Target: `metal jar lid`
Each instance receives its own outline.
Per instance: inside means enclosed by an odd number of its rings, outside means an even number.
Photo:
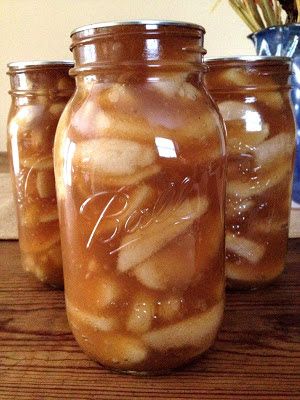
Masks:
[[[10,71],[16,71],[25,69],[29,68],[50,67],[70,67],[70,68],[74,66],[74,62],[69,60],[57,60],[53,61],[43,60],[35,60],[31,61],[20,61],[8,63],[7,66],[8,67]]]
[[[247,55],[243,55],[245,56],[241,56],[219,57],[205,57],[204,62],[207,63],[212,63],[225,62],[229,64],[232,63],[243,62],[247,63],[248,62],[265,62],[263,61],[272,62],[276,62],[287,63],[291,62],[291,58],[290,57],[280,56],[265,56]]]
[[[103,22],[82,26],[77,28],[72,31],[70,35],[71,37],[75,34],[85,31],[94,30],[100,28],[107,28],[117,26],[125,26],[140,25],[144,25],[146,29],[150,30],[156,27],[161,26],[173,26],[186,28],[199,30],[205,33],[205,29],[200,25],[193,23],[185,22],[181,21],[161,20],[131,20],[129,21],[117,21]]]

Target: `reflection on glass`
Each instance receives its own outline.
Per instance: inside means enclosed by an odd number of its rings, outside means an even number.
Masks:
[[[27,78],[26,74],[22,73],[20,73],[18,78],[19,80],[19,85],[20,89],[26,89],[24,90],[28,89],[28,86],[30,86],[29,81]]]
[[[159,43],[158,39],[146,39],[145,43],[144,52],[144,53],[148,60],[155,60],[159,59]]]
[[[84,54],[85,60],[86,58],[86,63],[91,63],[96,61],[97,55],[96,57],[95,46],[93,45],[85,45],[83,48]]]
[[[65,185],[71,186],[72,182],[72,161],[74,153],[75,153],[76,145],[75,143],[70,141],[71,140],[67,138],[65,144],[65,153],[69,156],[65,159],[67,160],[65,164],[64,165],[63,173]]]
[[[11,138],[11,149],[12,153],[11,155],[13,160],[13,164],[14,174],[18,174],[20,170],[19,154],[18,143],[18,124],[13,120],[12,120],[9,125],[9,129]]]
[[[20,106],[24,105],[28,105],[29,103],[28,98],[24,97],[19,97],[18,99],[18,103]]]
[[[245,104],[249,104],[254,103],[256,102],[256,98],[253,96],[249,96],[245,98]]]
[[[155,141],[159,155],[161,156],[159,157],[170,158],[177,158],[177,156],[174,144],[172,140],[160,137],[156,137],[155,140]]]
[[[258,132],[262,130],[262,121],[259,113],[255,111],[247,110],[245,110],[245,116],[242,118],[245,120],[246,126],[246,131],[249,132]]]

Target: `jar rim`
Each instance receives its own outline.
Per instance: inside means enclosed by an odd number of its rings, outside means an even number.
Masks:
[[[115,20],[117,21],[102,22],[86,25],[79,27],[75,29],[71,32],[70,37],[71,37],[75,34],[93,29],[102,28],[107,28],[117,26],[125,26],[144,25],[147,30],[147,26],[152,27],[148,29],[153,29],[154,26],[174,26],[193,29],[200,30],[205,33],[204,27],[195,23],[186,22],[182,21],[164,20],[127,20],[129,21],[123,20]]]
[[[14,71],[21,70],[25,68],[50,66],[51,67],[60,67],[67,66],[71,67],[74,66],[74,62],[70,60],[34,60],[30,61],[21,61],[11,62],[7,64],[7,68],[8,67],[10,71]]]
[[[208,57],[204,58],[204,63],[210,64],[208,63],[226,62],[230,63],[231,62],[258,62],[271,61],[281,63],[291,63],[292,61],[290,57],[282,56],[265,56],[249,55],[243,55],[245,56],[240,56],[218,57]]]

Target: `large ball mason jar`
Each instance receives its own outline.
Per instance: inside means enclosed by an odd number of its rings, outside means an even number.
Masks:
[[[202,63],[204,30],[201,26],[184,23],[141,21],[135,22],[98,24],[79,28],[71,34],[75,67],[71,72],[76,78],[76,93],[65,110],[59,123],[55,144],[55,172],[63,252],[66,305],[71,328],[78,342],[85,352],[105,366],[116,370],[144,373],[166,371],[189,361],[208,349],[213,343],[222,319],[224,303],[224,222],[223,217],[225,150],[222,119],[202,85],[204,67]]]

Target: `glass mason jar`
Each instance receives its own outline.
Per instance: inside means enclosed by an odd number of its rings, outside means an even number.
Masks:
[[[210,93],[217,103],[227,128],[227,142],[228,160],[227,183],[226,218],[226,271],[228,286],[238,288],[255,288],[271,282],[283,271],[287,247],[292,177],[295,143],[295,125],[290,100],[290,84],[291,64],[289,58],[279,57],[251,57],[210,59],[206,62],[210,71],[206,74],[205,82]]]
[[[80,346],[93,358],[105,366],[117,370],[142,373],[166,371],[187,362],[206,350],[213,343],[222,319],[224,303],[223,215],[225,155],[223,123],[215,105],[202,86],[204,29],[200,26],[181,23],[142,21],[138,22],[98,24],[77,29],[71,36],[75,67],[71,72],[76,78],[76,93],[64,112],[57,131],[54,157],[64,265],[66,307],[71,328]]]
[[[55,190],[53,159],[52,153],[57,122],[67,102],[74,91],[75,85],[74,79],[68,76],[68,71],[75,64],[71,62],[51,61],[34,61],[32,62],[20,62],[8,64],[8,73],[10,77],[12,102],[8,119],[8,137],[7,141],[14,195],[17,207],[19,238],[22,262],[26,271],[30,271],[41,281],[57,287],[63,287],[63,276],[59,226]]]

